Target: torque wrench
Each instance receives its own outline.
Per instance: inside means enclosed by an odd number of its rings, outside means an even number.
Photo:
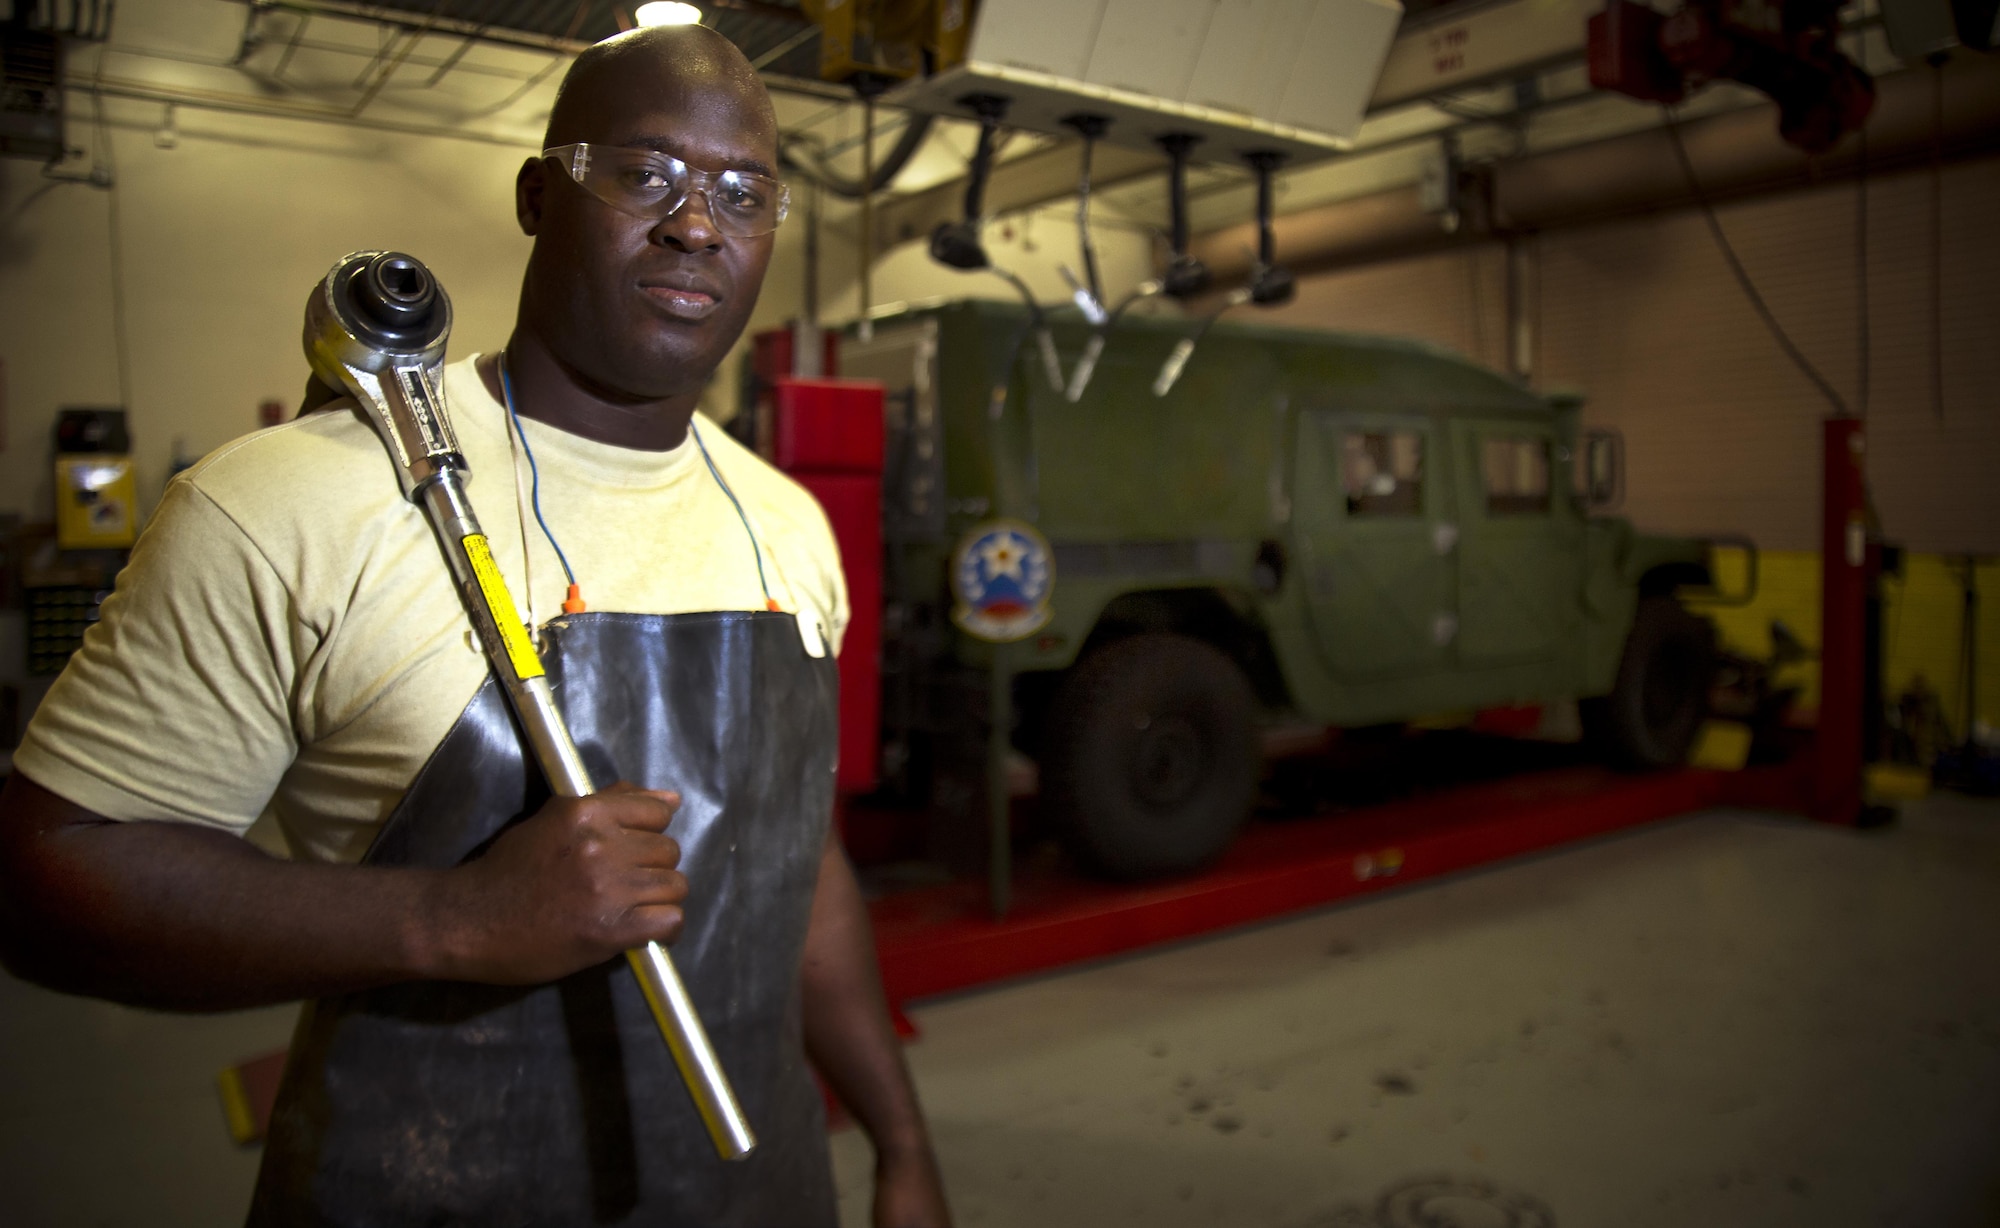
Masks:
[[[439,541],[469,615],[553,794],[580,798],[596,790],[554,700],[537,650],[517,612],[466,494],[467,467],[449,421],[443,391],[443,360],[451,323],[450,299],[423,264],[402,253],[366,251],[345,256],[312,291],[305,311],[304,348],[316,378],[354,398],[389,449],[404,496],[423,508]],[[668,952],[655,941],[625,953],[719,1156],[739,1160],[757,1146],[755,1137]]]

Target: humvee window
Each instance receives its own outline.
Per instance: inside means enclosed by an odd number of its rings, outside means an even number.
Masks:
[[[1496,515],[1546,513],[1550,511],[1550,443],[1545,437],[1488,437],[1482,441],[1481,462],[1488,513]]]
[[[1348,515],[1418,515],[1422,508],[1423,436],[1414,430],[1377,433],[1348,433],[1343,438],[1342,474]]]

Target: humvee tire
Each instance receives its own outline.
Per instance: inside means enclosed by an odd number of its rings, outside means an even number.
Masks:
[[[1717,665],[1713,625],[1689,613],[1669,595],[1642,598],[1623,652],[1613,691],[1608,696],[1582,701],[1578,706],[1587,739],[1620,766],[1641,769],[1676,766],[1685,763],[1707,713],[1709,691]]]
[[[1260,764],[1255,698],[1247,678],[1230,658],[1202,640],[1171,633],[1146,633],[1122,639],[1089,654],[1069,672],[1049,702],[1041,764],[1041,793],[1051,817],[1085,866],[1110,878],[1133,880],[1194,869],[1213,859],[1227,846],[1252,806]]]

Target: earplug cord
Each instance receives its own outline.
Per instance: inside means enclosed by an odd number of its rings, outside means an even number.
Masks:
[[[767,611],[778,612],[782,608],[771,595],[763,564],[761,548],[742,505],[720,473],[703,441],[692,419],[688,427],[711,474],[736,511],[750,541],[761,587],[766,600]]]
[[[557,556],[568,585],[568,596],[563,605],[565,613],[580,613],[586,610],[575,576],[559,543],[547,524],[539,502],[539,473],[532,449],[528,442],[514,401],[505,350],[499,357],[499,370],[505,407],[530,468],[530,504],[534,517]],[[719,471],[694,422],[690,420],[688,427],[710,473],[735,510],[750,542],[760,584],[768,611],[777,612],[782,609],[771,593],[757,536],[740,501]]]
[[[539,502],[539,473],[532,449],[526,437],[513,397],[506,353],[503,349],[499,358],[499,370],[505,406],[528,463],[530,471],[530,502],[534,517],[557,556],[568,584],[568,595],[562,606],[566,613],[581,613],[586,611],[577,580],[559,543],[547,524]]]

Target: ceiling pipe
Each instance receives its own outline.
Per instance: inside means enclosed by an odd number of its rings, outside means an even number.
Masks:
[[[1295,273],[1332,265],[1386,258],[1460,242],[1466,235],[1445,232],[1436,215],[1424,211],[1418,187],[1411,185],[1308,209],[1276,218],[1273,227],[1277,247]],[[1256,223],[1235,225],[1195,237],[1189,253],[1209,267],[1212,283],[1240,281],[1255,264],[1258,238]]]
[[[1621,136],[1477,168],[1471,214],[1456,234],[1445,232],[1436,215],[1422,210],[1416,185],[1310,208],[1276,219],[1278,255],[1296,272],[1390,259],[1513,232],[1530,231],[1694,204],[1664,128],[1657,126]],[[1877,107],[1866,128],[1870,174],[1928,160],[1933,155],[1933,72],[1945,76],[1941,155],[1949,160],[2000,149],[2000,58],[1959,56],[1941,70],[1919,67],[1879,77]],[[1706,195],[1713,201],[1849,178],[1858,164],[1859,142],[1851,139],[1830,153],[1811,159],[1776,137],[1776,106],[1761,104],[1683,122],[1681,135]],[[1197,235],[1190,253],[1208,264],[1217,280],[1240,278],[1254,265],[1259,234],[1253,221]]]
[[[1664,124],[1612,139],[1495,166],[1492,202],[1498,227],[1520,229],[1694,203]],[[1935,131],[1933,69],[1921,66],[1879,78],[1876,107],[1865,128],[1868,173],[1929,158],[1940,135],[1946,156],[1959,156],[2000,145],[2000,60],[1963,56],[1945,67],[1942,133]],[[1774,104],[1761,105],[1681,123],[1682,139],[1706,197],[1745,195],[1851,177],[1859,168],[1862,142],[1851,136],[1828,153],[1813,158],[1777,138]]]
[[[832,169],[826,162],[827,151],[815,147],[816,141],[803,134],[780,134],[780,159],[784,168],[845,199],[859,199],[866,195],[887,189],[927,140],[936,116],[912,114],[908,119],[897,142],[868,176],[847,177]],[[864,127],[864,143],[872,143],[873,124]]]

